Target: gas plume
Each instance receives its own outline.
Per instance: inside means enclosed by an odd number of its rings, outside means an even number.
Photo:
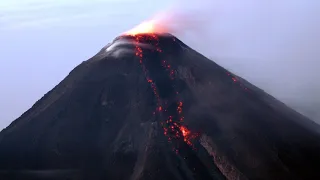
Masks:
[[[249,0],[242,0],[238,1],[232,0],[200,0],[196,1],[186,0],[182,1],[178,0],[165,10],[151,17],[149,21],[140,27],[154,31],[166,31],[175,35],[196,50],[202,53],[224,67],[243,77],[298,111],[307,116],[320,123],[320,74],[317,72],[320,67],[320,52],[318,48],[320,44],[320,2],[309,0],[297,0],[293,1],[285,0],[280,1],[270,0],[263,0],[259,1]],[[130,31],[135,33],[138,31]]]

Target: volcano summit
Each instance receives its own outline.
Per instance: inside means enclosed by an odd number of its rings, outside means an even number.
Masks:
[[[5,179],[16,178],[27,179],[33,178],[119,180],[190,180],[239,179],[320,179],[320,143],[319,126],[248,82],[226,70],[198,53],[170,34],[148,34],[123,35],[117,38],[93,57],[73,69],[68,76],[23,114],[0,133],[0,175]]]

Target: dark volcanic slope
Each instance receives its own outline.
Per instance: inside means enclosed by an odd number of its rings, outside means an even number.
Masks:
[[[141,180],[194,180],[227,179],[320,179],[320,149],[319,126],[287,107],[283,104],[254,86],[229,72],[190,48],[174,37],[168,34],[155,35],[143,34],[135,36],[122,36],[106,47],[90,60],[84,62],[77,67],[58,85],[41,99],[30,109],[0,133],[0,172],[14,171],[6,176],[11,179],[14,175],[26,178],[37,175],[42,177],[65,176],[76,179]]]

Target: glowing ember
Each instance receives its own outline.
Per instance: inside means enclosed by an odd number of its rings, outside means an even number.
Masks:
[[[190,134],[190,132],[187,128],[182,126],[181,128],[180,126],[180,129],[182,133],[183,136],[186,137]]]
[[[240,87],[246,91],[248,91],[248,89],[249,88],[245,87],[245,85],[240,82],[236,79],[237,78],[232,76],[231,75],[228,71],[227,74],[229,77],[230,75],[232,80],[234,83],[238,83]]]
[[[178,113],[181,114],[182,112],[182,107],[183,103],[181,102],[179,102],[179,104],[177,108]]]

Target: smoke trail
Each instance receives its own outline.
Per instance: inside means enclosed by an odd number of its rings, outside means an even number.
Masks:
[[[320,2],[311,0],[262,0],[258,1],[254,0],[201,0],[195,1],[183,0],[185,1],[178,0],[164,13],[160,13],[157,17],[162,21],[161,25],[166,27],[171,32],[189,45],[228,69],[243,77],[307,116],[320,123],[320,76],[318,72],[320,68],[320,52],[318,49],[320,45]]]

